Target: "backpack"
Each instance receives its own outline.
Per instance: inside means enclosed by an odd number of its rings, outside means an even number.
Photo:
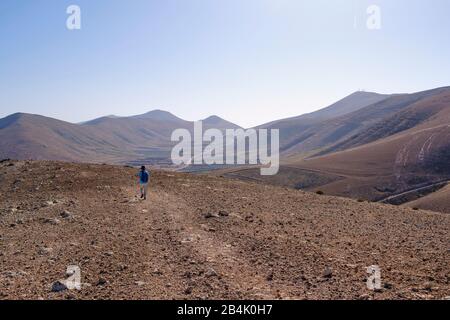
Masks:
[[[149,179],[149,173],[146,171],[142,171],[140,176],[142,184],[143,183],[148,183]]]

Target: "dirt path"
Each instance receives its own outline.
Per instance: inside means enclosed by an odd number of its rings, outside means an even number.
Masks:
[[[157,240],[170,250],[172,270],[186,271],[182,274],[182,292],[192,294],[198,298],[243,298],[244,291],[247,297],[263,299],[274,299],[275,294],[262,277],[254,277],[249,271],[252,267],[238,255],[231,245],[225,241],[216,239],[211,235],[215,230],[206,223],[198,223],[198,212],[191,207],[181,198],[162,190],[151,191],[147,201],[140,201],[137,212],[141,211],[150,219],[144,219],[143,228],[151,230],[157,230],[161,231]],[[131,189],[130,194],[135,190]]]

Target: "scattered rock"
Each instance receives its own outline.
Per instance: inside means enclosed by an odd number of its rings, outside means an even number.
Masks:
[[[359,296],[358,299],[361,300],[370,300],[371,298],[372,297],[368,294],[363,294]]]
[[[121,271],[126,271],[124,270],[128,269],[128,265],[124,264],[119,264],[118,266],[118,270]]]
[[[68,289],[66,285],[60,281],[57,281],[53,283],[51,291],[54,292],[60,292],[64,291]]]
[[[43,247],[39,249],[39,254],[42,255],[49,255],[53,252],[53,248],[49,247]]]
[[[142,281],[135,281],[135,284],[138,286],[144,286],[146,283]]]
[[[217,273],[213,268],[210,268],[205,272],[205,276],[209,278],[211,277],[215,277],[219,275]]]
[[[219,211],[219,216],[226,217],[230,216],[228,215],[230,214],[226,211],[223,210]]]
[[[330,267],[326,267],[326,269],[324,271],[322,277],[323,275],[323,278],[327,279],[331,279],[333,275],[333,273]]]
[[[219,218],[219,215],[214,213],[209,213],[211,212],[207,213],[203,216],[207,219],[214,218]]]
[[[56,225],[60,224],[62,222],[59,219],[55,218],[44,218],[43,221],[43,223],[47,224]]]
[[[428,282],[426,284],[425,282],[424,289],[425,290],[431,292],[433,289],[433,287],[432,283]]]
[[[388,290],[389,290],[393,289],[393,285],[390,283],[384,283],[383,287]]]
[[[187,287],[184,292],[184,294],[189,295],[191,295],[193,291],[193,288],[191,287]]]
[[[107,280],[103,278],[99,278],[99,280],[98,280],[96,285],[99,286],[103,286],[107,284]]]
[[[267,281],[273,281],[274,277],[274,273],[272,272],[268,274],[266,278]]]
[[[64,210],[60,215],[61,217],[65,219],[72,218],[73,216],[74,215],[70,212],[66,210]]]
[[[164,273],[162,271],[157,268],[155,268],[152,273],[156,275],[161,275]]]

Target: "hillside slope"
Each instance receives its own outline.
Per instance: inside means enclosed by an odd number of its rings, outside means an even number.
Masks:
[[[410,94],[393,95],[373,104],[360,108],[353,112],[319,122],[313,126],[305,129],[300,129],[295,133],[296,139],[291,144],[285,145],[283,152],[284,156],[288,157],[292,156],[300,158],[305,158],[305,156],[313,156],[326,154],[374,141],[409,128],[415,124],[410,122],[403,127],[398,127],[397,131],[387,132],[383,135],[376,136],[375,134],[368,137],[364,140],[348,142],[349,140],[356,139],[361,135],[368,134],[373,126],[380,125],[384,127],[386,120],[404,110],[411,108],[416,104],[424,100],[444,94],[449,94],[450,88],[446,87]]]
[[[319,145],[309,146],[309,139],[319,132],[323,126],[328,120],[345,116],[373,104],[387,99],[390,96],[367,92],[356,92],[327,107],[312,113],[296,117],[276,121],[259,126],[258,128],[271,129],[280,129],[280,149],[283,154],[288,155],[292,152],[298,152],[301,148],[301,152],[307,152],[316,148],[317,146],[322,147],[321,142],[318,142]]]
[[[256,180],[266,183],[314,191],[319,189],[327,194],[372,200],[382,200],[388,197],[417,189],[421,189],[434,184],[450,180],[450,100],[450,88],[442,88],[410,95],[396,95],[376,104],[339,118],[315,126],[316,133],[299,145],[293,146],[291,150],[301,148],[284,159],[279,174],[272,177],[262,177],[257,174],[257,169],[242,168],[223,173],[231,177]],[[305,154],[301,151],[326,137],[325,132],[335,132],[350,127],[345,139],[338,140],[336,135],[332,135],[338,143],[332,144],[306,159]]]
[[[450,185],[447,186],[439,190],[414,201],[409,202],[403,205],[408,207],[434,211],[437,212],[441,212],[445,213],[450,214]]]
[[[11,299],[275,299],[439,299],[450,296],[448,251],[450,216],[379,204],[359,203],[353,200],[322,196],[293,190],[221,178],[155,171],[152,176],[149,200],[143,203],[136,198],[135,170],[122,167],[45,162],[7,162],[0,163],[0,299]],[[52,284],[64,277],[68,265],[80,266],[83,285],[80,291],[51,292]],[[383,290],[375,293],[366,288],[366,267],[379,264],[382,274]]]
[[[0,158],[74,161],[78,162],[111,163],[146,163],[170,165],[170,153],[174,143],[170,141],[172,132],[177,129],[184,129],[193,130],[193,122],[183,120],[165,111],[157,110],[145,114],[131,117],[103,117],[80,124],[74,124],[38,115],[17,113],[0,120]],[[218,117],[211,117],[204,125],[205,130],[219,124],[219,129],[229,126],[236,129],[237,126]]]

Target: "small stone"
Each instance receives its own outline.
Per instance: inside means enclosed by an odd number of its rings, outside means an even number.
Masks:
[[[61,221],[59,219],[55,218],[46,218],[42,221],[47,224],[56,225],[60,224]]]
[[[137,281],[134,283],[138,286],[144,286],[146,283],[142,281]]]
[[[433,288],[433,287],[432,283],[428,282],[426,284],[425,282],[424,289],[425,290],[431,292]]]
[[[203,216],[207,219],[213,218],[217,218],[220,216],[214,213],[209,213],[211,212],[207,213]]]
[[[332,270],[330,269],[332,268],[327,267],[326,268],[323,273],[323,278],[328,279],[332,278],[333,274]]]
[[[129,268],[128,267],[126,264],[119,264],[118,267],[119,271],[123,271]]]
[[[211,277],[215,277],[219,275],[217,273],[213,268],[210,268],[205,272],[205,276],[209,278]]]
[[[274,276],[273,272],[272,272],[268,274],[266,278],[267,281],[273,281]]]
[[[369,300],[371,298],[370,295],[366,294],[361,294],[363,295],[360,295],[358,299],[361,300]]]
[[[57,281],[53,283],[51,291],[54,292],[60,292],[64,291],[68,289],[66,285],[60,281]]]
[[[49,255],[53,252],[53,248],[49,247],[43,247],[39,249],[39,254],[42,255]]]
[[[393,285],[390,283],[384,283],[383,287],[386,289],[391,290],[389,289],[393,289]]]
[[[164,273],[162,271],[157,268],[156,267],[153,271],[153,274],[157,275],[161,275]]]
[[[219,216],[226,217],[230,216],[228,215],[230,214],[226,211],[223,210],[219,211]]]
[[[191,287],[187,287],[184,292],[184,294],[188,295],[192,294],[193,290],[193,288]]]
[[[66,219],[68,218],[72,218],[73,216],[74,215],[70,212],[66,210],[64,210],[60,215],[61,217]]]
[[[107,284],[107,280],[103,278],[99,278],[98,283],[97,281],[97,286],[103,286]]]

